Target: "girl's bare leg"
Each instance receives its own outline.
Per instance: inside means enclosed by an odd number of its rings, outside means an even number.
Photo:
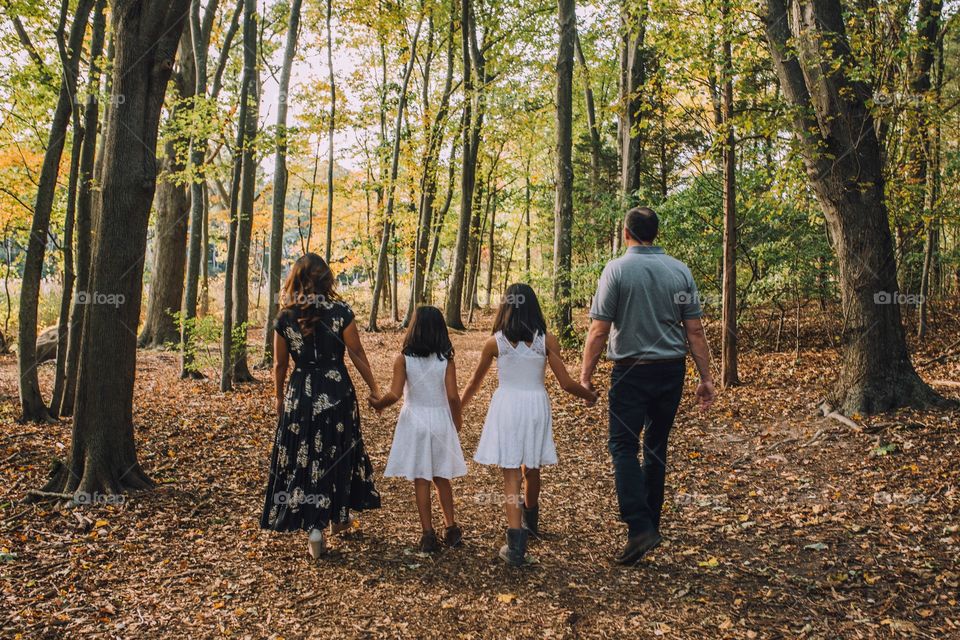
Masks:
[[[528,509],[538,508],[538,504],[541,487],[540,469],[534,469],[522,467],[524,482],[524,506]]]
[[[449,479],[436,477],[433,480],[442,510],[446,527],[452,527],[455,523],[455,517],[454,504],[451,484]]]
[[[415,498],[422,529],[425,532],[433,530],[432,517],[432,511],[430,486],[431,482],[425,479],[416,479],[414,482],[415,494]]]
[[[519,504],[521,495],[522,473],[519,468],[503,468],[504,484],[505,510],[509,528],[516,529],[521,528],[521,510]]]

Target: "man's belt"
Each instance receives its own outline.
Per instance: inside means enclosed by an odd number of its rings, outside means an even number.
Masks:
[[[678,358],[657,359],[635,358],[626,358],[615,360],[614,363],[617,366],[630,366],[656,364],[666,364],[681,363],[685,362],[685,357],[680,357]]]

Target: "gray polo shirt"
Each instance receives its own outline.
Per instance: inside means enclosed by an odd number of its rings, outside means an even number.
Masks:
[[[604,269],[589,314],[591,318],[612,323],[607,355],[609,359],[637,358],[654,360],[682,358],[686,355],[688,348],[682,320],[700,318],[702,314],[698,290],[688,267],[656,246],[632,246],[621,257],[611,260]]]

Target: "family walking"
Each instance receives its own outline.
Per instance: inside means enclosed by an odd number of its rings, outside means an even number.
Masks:
[[[557,339],[549,333],[537,296],[528,284],[513,284],[505,292],[475,372],[461,394],[458,385],[454,350],[440,310],[425,305],[415,311],[394,364],[390,389],[382,394],[364,351],[352,310],[335,292],[335,277],[324,260],[315,254],[304,255],[294,265],[284,286],[275,328],[275,376],[278,422],[260,526],[269,530],[308,532],[308,552],[316,559],[325,553],[327,528],[334,534],[350,527],[350,512],[378,508],[381,502],[361,434],[358,398],[344,360],[348,357],[370,390],[369,405],[378,412],[403,399],[384,475],[412,480],[422,532],[418,547],[425,552],[463,545],[463,531],[457,521],[451,480],[467,473],[459,438],[463,409],[475,396],[495,359],[499,384],[490,402],[474,461],[502,468],[507,531],[498,557],[511,566],[523,566],[529,538],[539,536],[540,467],[557,463],[545,376],[548,364],[563,390],[591,405],[598,399],[591,379],[604,350],[614,364],[609,387],[609,441],[621,519],[628,525],[627,543],[616,562],[633,565],[660,543],[659,523],[664,496],[667,441],[682,395],[688,349],[701,378],[695,392],[702,410],[710,406],[715,396],[697,289],[688,268],[655,245],[659,219],[650,208],[628,210],[623,223],[625,254],[605,265],[592,306],[579,383],[568,374]],[[431,488],[437,492],[445,524],[442,537],[435,532],[431,510]]]

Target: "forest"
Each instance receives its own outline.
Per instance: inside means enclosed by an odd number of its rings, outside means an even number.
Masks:
[[[205,637],[441,637],[947,637],[959,634],[960,464],[952,454],[960,440],[960,6],[955,0],[236,0],[0,0],[0,589],[0,635],[12,637],[162,637],[184,628]],[[410,547],[411,493],[404,483],[381,477],[398,411],[359,410],[383,505],[340,539],[327,566],[312,566],[283,538],[256,526],[276,423],[271,372],[282,285],[294,262],[307,252],[323,256],[354,313],[375,377],[388,389],[393,360],[419,305],[438,306],[452,335],[461,382],[469,379],[509,284],[531,284],[573,377],[578,376],[591,303],[605,265],[624,252],[624,213],[642,204],[660,216],[659,246],[688,266],[697,284],[719,392],[711,412],[696,410],[692,361],[671,442],[663,548],[632,570],[606,564],[619,525],[607,444],[606,377],[596,408],[564,395],[547,375],[560,463],[544,472],[544,536],[525,575],[492,565],[487,542],[500,533],[496,478],[474,462],[455,488],[467,546],[429,557]],[[463,453],[473,454],[495,382],[489,379],[463,417]]]

